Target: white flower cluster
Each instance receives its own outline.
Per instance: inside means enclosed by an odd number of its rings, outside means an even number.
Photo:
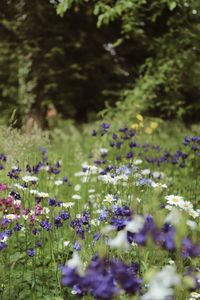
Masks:
[[[194,218],[195,218],[199,217],[200,213],[198,210],[194,210],[193,205],[190,201],[185,201],[182,196],[174,195],[168,195],[164,198],[168,201],[167,202],[166,208],[169,210],[172,210],[172,207],[175,206],[185,211],[191,216]]]

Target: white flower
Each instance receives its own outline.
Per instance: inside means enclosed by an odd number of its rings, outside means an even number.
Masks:
[[[195,230],[197,227],[197,226],[196,222],[195,222],[191,220],[187,220],[186,224],[190,227],[191,230]]]
[[[66,248],[70,243],[70,241],[64,241],[63,243]]]
[[[35,176],[25,175],[27,176],[23,176],[22,179],[22,180],[27,183],[30,182],[37,182],[38,180],[39,179]]]
[[[136,215],[132,221],[131,219],[130,223],[129,221],[125,228],[125,230],[129,231],[133,233],[137,233],[138,232],[143,228],[144,222],[145,222],[143,217],[138,215]]]
[[[42,212],[42,214],[44,214],[48,215],[50,211],[51,210],[47,207],[43,207]]]
[[[76,186],[75,184],[74,191],[80,191],[81,187],[80,183],[79,185],[78,183]]]
[[[142,163],[143,161],[141,159],[138,159],[134,160],[133,164],[136,165],[138,165]]]
[[[37,196],[43,198],[48,198],[49,196],[49,194],[45,192],[39,192],[38,191]]]
[[[17,218],[18,217],[14,214],[6,214],[8,215],[4,215],[4,219],[5,218],[9,220],[16,220]]]
[[[164,173],[162,172],[158,172],[156,171],[152,173],[152,176],[155,178],[163,178],[164,177]]]
[[[74,176],[79,177],[85,176],[86,173],[82,171],[80,172],[78,172],[74,173]]]
[[[59,186],[63,184],[63,180],[57,180],[53,183],[57,186]]]
[[[161,187],[165,189],[167,189],[168,186],[165,184],[161,184]]]
[[[170,223],[175,225],[179,223],[181,218],[181,214],[177,209],[173,208],[172,209],[170,213],[169,213],[165,219],[166,224],[167,223]]]
[[[67,266],[73,269],[75,268],[79,274],[79,275],[83,275],[84,273],[83,264],[77,252],[74,252],[72,258],[73,259],[71,259],[67,262]]]
[[[23,190],[23,191],[27,189],[28,188],[24,187],[17,183],[15,183],[14,186],[19,189]]]
[[[151,173],[150,169],[143,169],[142,171],[141,169],[141,174],[145,176],[145,175],[149,175]]]
[[[107,234],[116,229],[115,228],[115,227],[111,225],[107,225],[103,227],[101,231],[102,234]]]
[[[124,174],[122,174],[115,177],[115,178],[117,181],[122,180],[126,182],[127,180],[128,182],[128,176]]]
[[[30,192],[30,194],[35,195],[37,195],[39,192],[37,190],[31,189]]]
[[[13,204],[18,206],[21,205],[21,200],[15,200],[14,199]]]
[[[5,234],[4,233],[0,239],[1,242],[6,242],[8,240],[8,236]]]
[[[16,165],[12,166],[13,171],[14,170],[17,170],[18,168],[18,166],[14,166]]]
[[[156,188],[160,186],[159,183],[157,183],[153,181],[152,180],[151,185],[153,188]]]
[[[62,203],[62,205],[61,206],[65,208],[68,208],[73,206],[76,204],[73,202],[65,202],[67,203]]]
[[[199,217],[200,213],[199,215],[199,212],[198,212],[193,209],[192,209],[188,211],[189,215],[193,217],[194,218],[195,218]]]
[[[200,293],[194,292],[193,291],[190,295],[190,296],[189,300],[191,300],[200,299]]]
[[[174,208],[170,205],[167,205],[164,207],[170,211]]]
[[[117,184],[117,180],[116,177],[113,177],[109,174],[105,174],[107,175],[102,175],[98,177],[98,178],[104,182],[105,183],[109,183],[115,185]]]
[[[42,166],[40,169],[42,170],[49,171],[50,167],[48,166]]]
[[[123,230],[122,230],[118,232],[116,237],[113,239],[108,240],[108,245],[112,248],[114,248],[126,251],[129,249],[130,245],[130,244],[127,239],[127,231]]]
[[[172,296],[173,294],[173,290],[171,287],[179,284],[180,283],[180,279],[178,274],[176,273],[176,269],[174,265],[170,265],[166,266],[151,279],[149,285],[149,289],[141,298],[141,300],[165,300],[167,296]]]
[[[164,198],[166,199],[168,204],[177,206],[181,207],[179,206],[183,205],[184,200],[183,199],[181,196],[171,195],[169,195]]]
[[[181,208],[187,211],[189,211],[193,209],[193,204],[192,203],[188,201],[185,201],[179,205],[180,207]]]
[[[95,189],[90,189],[89,188],[88,193],[95,193]]]
[[[91,225],[95,226],[99,226],[100,222],[98,219],[93,219],[90,221]]]
[[[107,194],[104,199],[103,202],[106,202],[111,203],[115,201],[115,199],[113,195],[111,194]]]
[[[105,148],[101,148],[100,151],[101,154],[107,154],[108,150]]]
[[[90,169],[91,174],[97,174],[98,172],[98,167],[94,166],[89,166],[89,171]]]
[[[72,196],[72,199],[76,200],[80,200],[81,198],[81,196],[77,194],[76,194]]]

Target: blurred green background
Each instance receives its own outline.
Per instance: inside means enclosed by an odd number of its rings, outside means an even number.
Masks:
[[[125,119],[130,118],[136,111],[145,115],[169,120],[176,119],[189,123],[199,120],[200,104],[200,0],[89,0],[33,0],[0,0],[0,124],[8,124],[14,120],[17,127],[24,126],[28,132],[35,124],[42,128],[48,127],[51,122],[55,124],[57,119],[73,119],[79,123],[96,120],[96,113],[103,110],[103,114]]]

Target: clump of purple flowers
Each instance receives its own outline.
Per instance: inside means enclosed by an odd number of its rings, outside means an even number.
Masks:
[[[122,262],[118,260],[111,260],[111,261],[106,258],[99,258],[98,255],[95,255],[83,275],[79,273],[77,269],[68,266],[68,265],[61,267],[62,275],[62,284],[72,288],[81,295],[89,294],[98,299],[110,299],[117,295],[123,291],[131,295],[135,295],[139,294],[141,289],[142,279],[138,277],[139,269],[139,263],[133,263],[129,265]]]

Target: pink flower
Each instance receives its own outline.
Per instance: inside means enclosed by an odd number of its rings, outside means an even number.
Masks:
[[[34,223],[36,218],[36,216],[33,212],[33,214],[29,215],[29,219],[31,223]]]
[[[42,212],[42,208],[40,204],[36,204],[35,209],[35,215],[40,215]]]
[[[7,185],[2,183],[0,183],[0,191],[3,191],[7,189]]]

